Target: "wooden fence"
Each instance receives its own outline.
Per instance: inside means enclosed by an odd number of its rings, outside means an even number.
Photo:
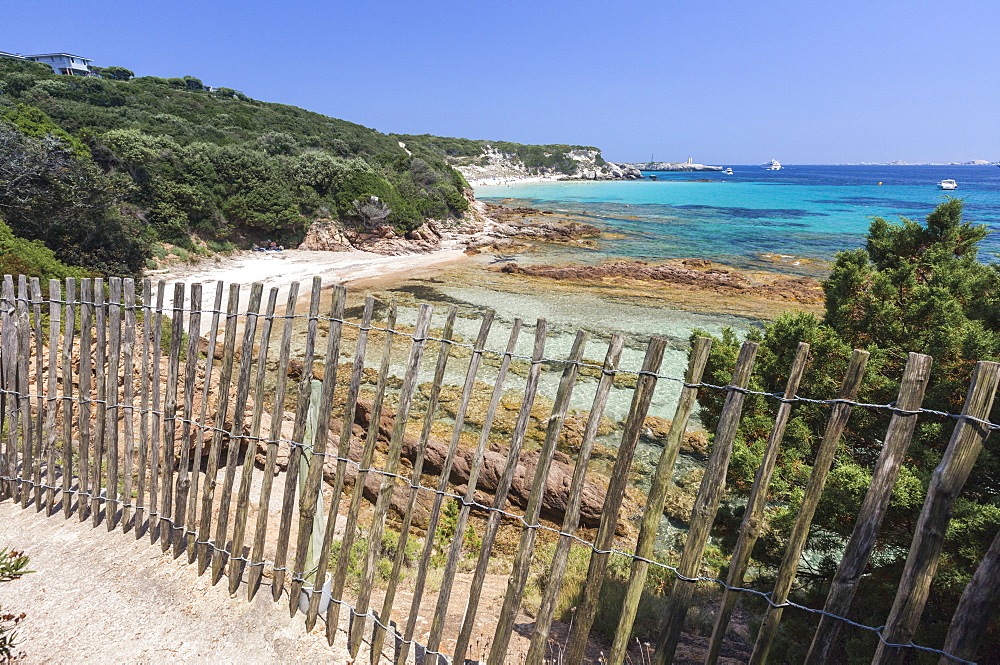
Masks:
[[[432,308],[424,304],[406,326],[393,302],[377,326],[374,299],[349,310],[346,289],[312,281],[306,312],[298,312],[299,284],[292,284],[282,310],[276,289],[218,284],[210,305],[200,284],[174,284],[169,302],[165,283],[112,279],[50,281],[46,300],[37,279],[4,277],[0,301],[0,498],[149,539],[251,598],[267,580],[276,603],[284,597],[293,615],[301,607],[310,630],[321,617],[332,645],[347,613],[346,641],[355,656],[365,642],[373,659],[455,662],[578,662],[598,656],[586,650],[612,557],[625,557],[631,564],[607,662],[636,659],[633,629],[650,568],[668,568],[674,575],[654,652],[641,658],[672,663],[692,599],[705,553],[725,488],[726,476],[757,347],[744,343],[727,387],[701,383],[712,341],[696,339],[684,379],[660,375],[666,341],[649,339],[641,369],[619,368],[624,339],[612,335],[601,363],[585,360],[587,333],[579,332],[566,359],[546,357],[547,322],[537,320],[531,355],[517,353],[522,322],[514,320],[504,352],[487,348],[494,317],[487,311],[468,342],[457,332],[454,306],[432,328]],[[867,353],[855,350],[830,416],[750,660],[765,663],[785,609],[819,614],[807,662],[826,663],[844,626],[917,420],[932,359],[911,353],[873,478],[822,612],[787,602],[821,493],[864,374]],[[1000,363],[979,362],[943,459],[932,478],[892,610],[880,630],[851,623],[849,630],[875,631],[880,643],[873,663],[895,663],[911,652],[940,658],[942,662],[972,661],[998,595],[999,535],[959,603],[943,651],[912,644],[941,552],[951,509],[993,425],[986,421],[1000,380]],[[679,450],[700,390],[725,390],[726,398],[676,568],[656,559],[654,548]],[[801,343],[754,483],[724,584],[706,662],[719,658],[737,597],[745,588],[751,552],[761,528],[771,476],[809,353]],[[683,384],[667,438],[650,477],[636,537],[620,537],[633,462],[657,385],[670,381]],[[630,392],[632,402],[619,431],[605,487],[587,474],[612,392]],[[566,634],[555,640],[551,634],[574,547],[590,560]],[[572,458],[558,452],[570,419],[579,425]],[[553,396],[538,396],[548,374],[559,377]],[[523,650],[512,649],[515,631],[527,637]],[[585,525],[585,502],[601,501]],[[532,620],[521,612],[533,588]],[[590,407],[573,410],[583,391]],[[564,471],[559,488],[550,478]]]

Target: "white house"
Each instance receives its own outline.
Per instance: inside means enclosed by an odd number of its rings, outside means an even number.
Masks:
[[[43,63],[49,65],[56,74],[91,76],[89,65],[93,60],[66,53],[55,53],[32,55],[25,55],[9,53],[0,51],[0,57],[4,57]]]
[[[51,54],[28,55],[23,57],[29,60],[50,65],[53,70],[56,74],[75,75],[81,75],[86,76],[91,74],[89,67],[92,59],[66,53],[49,53]]]

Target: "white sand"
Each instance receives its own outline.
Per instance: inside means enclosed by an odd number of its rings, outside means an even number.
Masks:
[[[195,264],[179,264],[164,272],[154,271],[148,276],[157,281],[162,280],[166,286],[164,308],[172,307],[173,284],[181,282],[191,285],[197,283],[203,284],[202,309],[213,308],[217,283],[249,285],[254,282],[263,282],[265,288],[261,312],[265,308],[270,287],[278,287],[278,308],[283,308],[289,287],[294,282],[300,282],[300,298],[309,294],[313,277],[320,277],[324,287],[381,279],[399,281],[441,270],[445,265],[467,259],[463,249],[453,246],[432,253],[388,256],[361,251],[338,252],[294,250],[273,253],[243,251],[230,256],[203,260]],[[245,312],[249,301],[250,289],[245,286],[241,291],[239,311]],[[202,328],[203,333],[207,332],[211,321],[206,316]],[[227,291],[221,309],[226,308]]]

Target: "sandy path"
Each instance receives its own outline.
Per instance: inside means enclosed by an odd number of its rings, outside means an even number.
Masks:
[[[30,506],[25,511],[8,500],[0,503],[0,546],[24,550],[30,557],[31,575],[0,585],[0,604],[6,609],[29,614],[19,626],[19,648],[26,653],[26,663],[174,663],[197,662],[229,663],[346,662],[345,635],[342,630],[334,647],[327,646],[322,621],[308,634],[301,614],[290,619],[285,598],[275,604],[266,581],[252,603],[247,602],[244,586],[234,598],[228,595],[225,580],[212,587],[208,574],[198,577],[195,566],[184,565],[150,544],[147,537],[136,542],[133,532],[107,531],[104,523],[96,528],[58,514],[47,518]]]

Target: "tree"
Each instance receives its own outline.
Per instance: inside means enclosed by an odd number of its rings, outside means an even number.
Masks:
[[[924,225],[904,218],[896,224],[874,217],[863,247],[838,254],[829,278],[825,281],[826,311],[822,321],[806,314],[786,315],[746,337],[762,344],[750,388],[770,392],[781,391],[798,341],[812,344],[810,361],[799,394],[820,399],[834,398],[852,348],[862,348],[871,352],[859,402],[886,404],[895,400],[907,352],[926,353],[934,358],[930,385],[923,404],[927,408],[956,413],[960,411],[975,361],[1000,359],[1000,265],[979,262],[976,252],[988,229],[963,220],[963,202],[950,198],[929,214]],[[954,423],[946,418],[922,417],[897,482],[875,552],[857,597],[867,599],[854,616],[876,626],[884,621],[933,469],[938,464]],[[890,415],[889,411],[858,408],[853,413],[826,486],[809,543],[815,570],[805,577],[804,594],[819,599],[838,562],[838,552],[854,527],[854,517],[867,489]],[[956,506],[924,625],[945,625],[956,600],[1000,526],[1000,458],[997,445],[988,441]],[[779,534],[792,523],[829,411],[821,406],[798,404],[788,425],[771,492],[770,526],[753,554],[761,563],[774,565],[782,554]],[[736,493],[746,492],[752,482],[777,406],[776,400],[748,395],[730,473],[730,485]],[[718,384],[727,383],[740,340],[727,330],[713,348],[705,380]],[[706,390],[699,398],[707,427],[717,423],[723,396]],[[794,652],[795,637],[784,646]],[[1000,406],[990,416],[996,422]]]
[[[110,79],[120,81],[128,81],[134,76],[134,72],[126,68],[117,66],[110,66],[102,69],[101,76]]]

